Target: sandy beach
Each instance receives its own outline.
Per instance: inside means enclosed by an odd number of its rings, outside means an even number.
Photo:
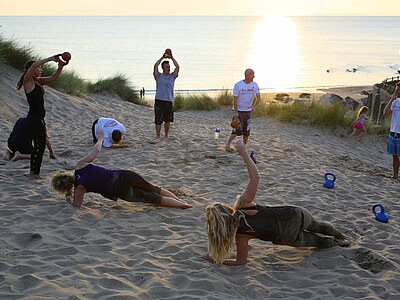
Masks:
[[[177,112],[171,131],[171,139],[154,139],[153,109],[132,104],[105,94],[89,95],[81,98],[64,94],[46,86],[45,100],[47,125],[57,157],[52,161],[46,149],[41,173],[45,180],[33,182],[23,176],[29,172],[29,159],[15,162],[0,160],[0,299],[400,299],[400,222],[399,181],[391,180],[391,157],[386,152],[386,136],[367,136],[360,141],[344,139],[328,130],[278,122],[271,118],[257,117],[252,120],[252,132],[248,148],[255,151],[261,178],[255,202],[265,205],[298,205],[306,208],[318,218],[331,222],[351,238],[351,247],[322,250],[281,246],[252,239],[248,265],[236,267],[221,266],[201,260],[201,255],[207,252],[204,208],[215,200],[231,204],[247,184],[247,173],[239,154],[220,151],[230,133],[231,109],[223,108],[210,112]],[[83,207],[78,209],[69,205],[49,187],[52,172],[73,169],[77,161],[92,149],[91,134],[92,121],[101,116],[116,118],[127,128],[126,141],[132,147],[123,149],[103,149],[95,163],[110,168],[121,168],[136,171],[153,183],[167,188],[194,205],[193,209],[183,210],[156,207],[140,203],[114,202],[94,193],[85,195]],[[16,120],[27,113],[28,107],[24,93],[13,88],[21,72],[7,66],[2,69],[0,80],[1,143],[3,147]],[[387,224],[376,221],[370,207],[376,203],[382,203],[391,218]],[[333,172],[338,176],[333,190],[322,187],[325,172]],[[217,126],[222,130],[217,141],[212,135]]]

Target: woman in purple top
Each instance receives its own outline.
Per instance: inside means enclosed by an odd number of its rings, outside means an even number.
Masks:
[[[126,170],[109,170],[91,163],[96,158],[102,147],[103,135],[100,135],[98,141],[90,153],[79,161],[76,166],[74,175],[66,173],[53,175],[52,184],[54,190],[62,194],[66,195],[66,201],[76,207],[81,207],[85,192],[93,192],[98,193],[107,198],[115,201],[119,198],[131,202],[146,202],[168,207],[189,208],[193,206],[184,202],[171,192],[151,184],[138,174],[134,172]],[[73,198],[71,203],[72,193]]]

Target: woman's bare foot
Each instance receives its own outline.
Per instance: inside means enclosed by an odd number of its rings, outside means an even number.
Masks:
[[[397,180],[398,178],[398,174],[397,176],[393,175],[392,174],[391,179],[393,179]]]
[[[193,205],[186,203],[185,202],[181,208],[184,209],[192,208],[193,206]]]
[[[56,159],[56,157],[54,153],[50,153],[49,157],[52,159]]]
[[[11,154],[10,151],[7,149],[3,157],[4,160],[10,161],[11,157],[12,152]]]
[[[343,247],[347,247],[350,246],[350,242],[347,236],[343,234],[341,234],[341,236],[338,240],[339,246]]]
[[[12,157],[10,161],[11,161],[13,162],[18,160],[21,159],[22,154],[18,151],[16,151],[14,156]]]

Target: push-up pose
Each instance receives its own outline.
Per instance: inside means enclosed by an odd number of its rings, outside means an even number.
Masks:
[[[66,195],[67,202],[78,208],[82,205],[85,192],[93,192],[98,193],[107,198],[115,201],[119,198],[131,202],[145,202],[168,207],[189,208],[193,206],[186,203],[181,200],[171,192],[159,187],[153,185],[148,182],[138,174],[132,171],[115,169],[115,170],[108,169],[92,164],[92,162],[97,156],[101,149],[104,136],[102,134],[98,136],[98,140],[91,152],[77,163],[74,175],[66,173],[62,174],[58,173],[52,177],[52,185],[54,190],[62,194]]]
[[[259,180],[259,174],[256,166],[246,151],[246,147],[241,141],[237,141],[236,148],[246,164],[250,179],[246,189],[237,199],[233,207],[220,203],[211,204],[206,209],[208,244],[209,253],[203,256],[204,259],[228,265],[237,265],[246,264],[248,255],[248,243],[250,239],[256,238],[276,244],[287,245],[297,247],[304,246],[322,248],[327,248],[335,246],[346,246],[350,244],[346,236],[328,223],[316,220],[307,209],[293,206],[278,206],[272,207],[255,204],[253,200],[257,191]],[[235,259],[229,259],[234,238],[236,240],[237,254]],[[316,233],[325,234],[324,238]]]

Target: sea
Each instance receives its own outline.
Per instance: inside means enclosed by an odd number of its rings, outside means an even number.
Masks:
[[[0,16],[0,33],[3,38],[13,39],[23,46],[31,47],[38,56],[45,57],[66,51],[73,55],[68,68],[75,71],[85,80],[94,81],[120,74],[124,74],[137,89],[144,88],[149,96],[154,95],[155,83],[152,73],[154,64],[162,55],[169,47],[180,66],[180,72],[175,84],[176,91],[183,93],[210,93],[224,89],[231,89],[236,82],[243,79],[246,67],[255,70],[255,80],[263,91],[301,90],[328,87],[372,85],[386,78],[400,75],[400,17],[232,17],[182,17],[146,17],[106,17],[8,17]]]

